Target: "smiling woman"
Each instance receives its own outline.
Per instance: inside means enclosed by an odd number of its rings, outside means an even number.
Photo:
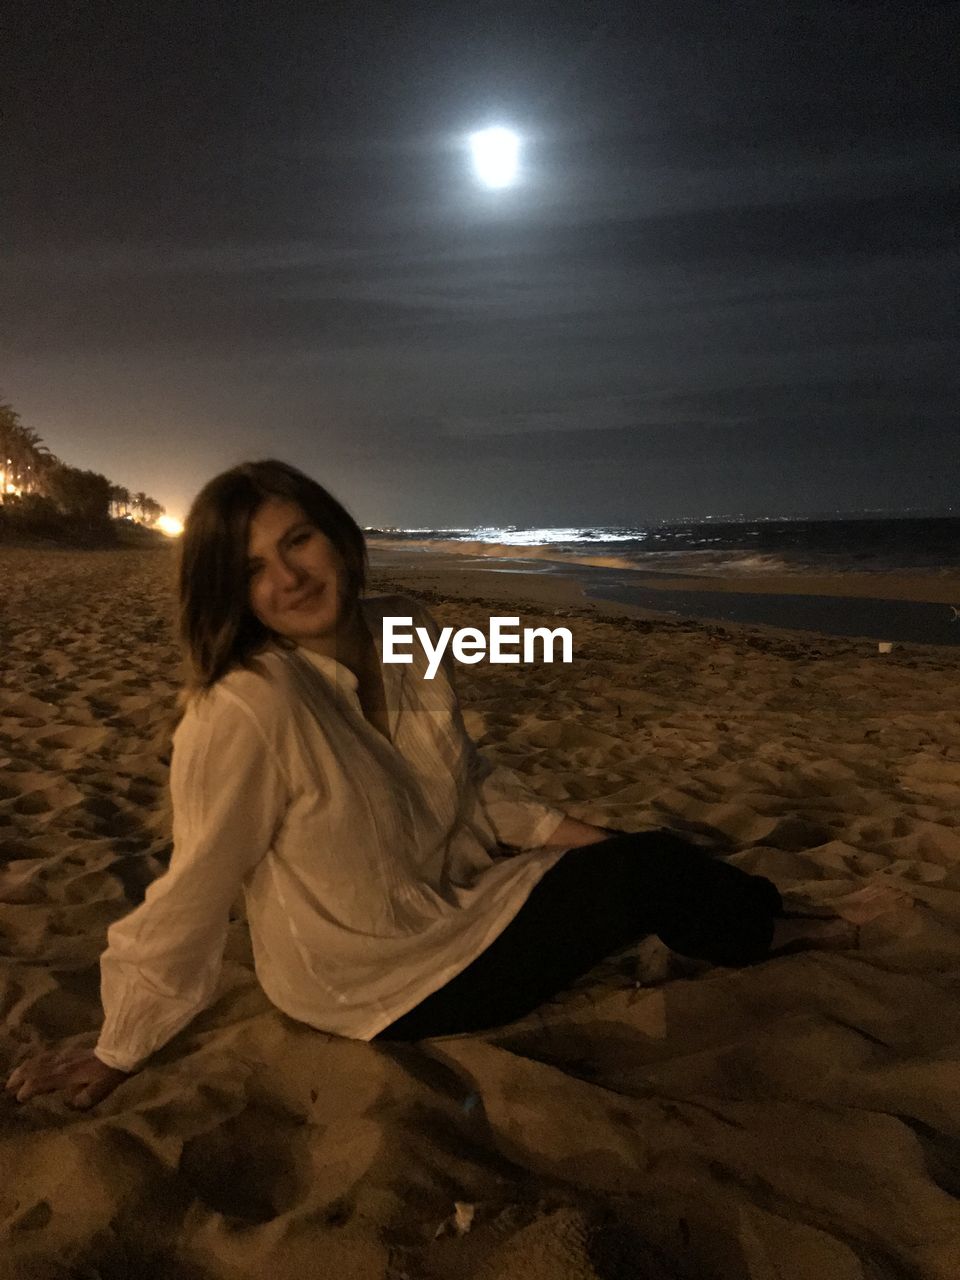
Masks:
[[[212,688],[232,667],[249,665],[268,642],[319,644],[320,650],[335,658],[339,639],[340,650],[356,650],[358,639],[355,606],[364,589],[368,561],[364,535],[346,509],[326,489],[283,462],[246,463],[212,480],[199,494],[188,517],[181,547],[179,582],[181,636],[190,671],[184,701],[194,693]]]
[[[301,507],[294,502],[272,497],[264,502],[251,521],[249,536],[247,573],[250,609],[266,629],[286,638],[335,656],[336,630],[342,611],[349,603],[349,575],[344,559],[331,539],[313,524]]]
[[[215,998],[233,902],[243,891],[257,977],[270,1000],[291,1017],[320,1030],[361,1040],[411,1038],[492,1027],[525,1014],[632,940],[654,931],[679,951],[729,964],[751,963],[767,955],[780,898],[774,885],[705,854],[671,832],[615,833],[575,820],[531,792],[517,775],[484,759],[465,731],[450,657],[435,619],[414,597],[365,595],[366,545],[354,518],[322,486],[283,462],[246,463],[213,479],[199,494],[186,521],[179,578],[181,637],[188,673],[170,771],[174,848],[169,866],[133,912],[111,926],[100,969],[105,1021],[92,1054],[40,1054],[17,1066],[6,1085],[21,1100],[60,1088],[74,1105],[88,1106],[105,1097]],[[403,666],[384,662],[382,630],[387,617],[404,617],[428,639]],[[428,671],[428,652],[440,656],[438,670]]]

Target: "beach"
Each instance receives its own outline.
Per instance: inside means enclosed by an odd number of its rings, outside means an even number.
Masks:
[[[210,1007],[92,1112],[74,1112],[56,1097],[0,1101],[0,1280],[76,1276],[220,1279],[338,1274],[359,1280],[660,1280],[955,1280],[960,1272],[960,685],[956,649],[905,643],[880,654],[875,640],[689,618],[587,597],[573,576],[469,568],[445,556],[374,557],[370,590],[416,593],[443,626],[488,628],[491,615],[519,617],[521,626],[571,629],[573,662],[457,665],[466,726],[487,756],[518,771],[536,793],[584,821],[635,831],[667,826],[777,884],[789,908],[858,925],[857,946],[785,955],[739,971],[683,959],[650,937],[598,967],[573,989],[519,1022],[485,1033],[406,1044],[354,1042],[307,1028],[275,1010],[257,986],[243,912],[231,920],[221,984]],[[173,549],[86,551],[0,547],[0,1071],[42,1043],[93,1044],[100,1019],[98,959],[108,925],[137,903],[170,854],[167,764],[180,664],[173,631]],[[960,577],[884,575],[884,598],[958,605]],[[845,574],[834,580],[780,580],[774,593],[857,594],[868,586]]]

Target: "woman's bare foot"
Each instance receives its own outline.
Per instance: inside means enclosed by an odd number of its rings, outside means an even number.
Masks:
[[[856,948],[859,930],[856,925],[839,918],[827,919],[811,918],[776,919],[770,949],[770,955],[783,954],[812,949],[841,950]]]

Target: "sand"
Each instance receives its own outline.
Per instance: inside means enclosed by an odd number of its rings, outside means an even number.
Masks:
[[[639,610],[585,602],[561,579],[472,573],[431,565],[375,572],[375,589],[418,589],[443,625],[486,627],[491,613],[520,613],[524,625],[569,625],[576,641],[573,666],[460,666],[458,676],[468,727],[487,753],[522,772],[535,790],[583,820],[637,830],[665,824],[727,850],[732,862],[775,879],[791,906],[858,922],[858,947],[787,955],[739,972],[680,959],[653,939],[636,944],[535,1015],[494,1032],[402,1045],[370,1045],[313,1032],[274,1010],[256,984],[243,919],[232,921],[223,978],[212,1006],[95,1110],[76,1113],[55,1096],[0,1104],[0,1277],[389,1277],[393,1280],[615,1280],[665,1276],[704,1280],[955,1280],[960,1273],[960,693],[956,652],[906,645],[883,657],[867,642],[646,616]],[[0,548],[0,1072],[42,1042],[93,1043],[99,1021],[97,963],[108,924],[131,908],[170,852],[165,756],[179,667],[172,635],[172,556],[165,551],[43,552]]]

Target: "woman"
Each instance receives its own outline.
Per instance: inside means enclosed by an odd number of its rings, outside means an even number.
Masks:
[[[329,1032],[366,1040],[458,1033],[510,1022],[561,990],[603,958],[652,931],[685,954],[739,966],[768,956],[781,899],[771,882],[710,858],[669,831],[630,836],[582,823],[529,794],[516,776],[483,760],[465,732],[449,661],[432,681],[425,679],[426,654],[416,649],[408,666],[382,663],[382,617],[407,616],[437,639],[437,624],[416,600],[401,596],[364,597],[366,550],[363,534],[346,510],[318,484],[285,463],[267,461],[240,465],[212,480],[197,497],[185,525],[179,575],[181,637],[188,673],[171,762],[174,850],[168,871],[150,886],[141,905],[110,928],[100,971],[105,1020],[94,1051],[36,1055],[13,1070],[5,1087],[20,1100],[61,1089],[68,1103],[85,1108],[103,1099],[208,1004],[218,984],[231,904],[243,890],[258,978],[269,998],[289,1016]]]

